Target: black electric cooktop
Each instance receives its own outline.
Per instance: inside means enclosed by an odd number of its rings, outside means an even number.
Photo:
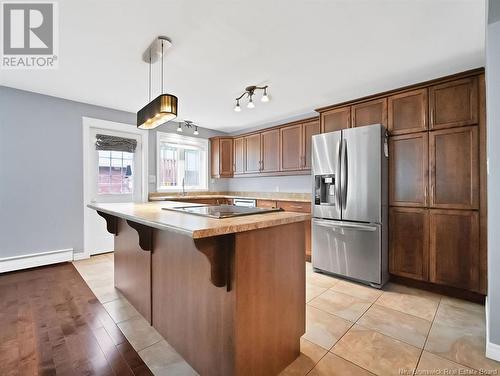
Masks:
[[[229,205],[206,205],[204,206],[174,207],[164,208],[161,209],[166,210],[181,212],[201,216],[219,219],[256,214],[260,214],[265,213],[281,211],[283,209],[277,208],[266,208],[248,207]]]

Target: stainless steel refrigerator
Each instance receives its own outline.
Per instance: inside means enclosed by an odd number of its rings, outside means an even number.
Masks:
[[[312,167],[313,183],[312,206],[313,210],[312,229],[312,265],[315,270],[342,276],[380,288],[388,279],[387,202],[387,168],[388,154],[386,130],[381,124],[372,125],[312,136]]]

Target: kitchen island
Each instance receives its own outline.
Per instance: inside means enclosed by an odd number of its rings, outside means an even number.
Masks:
[[[300,354],[300,337],[305,333],[305,302],[304,221],[311,219],[308,213],[278,212],[219,219],[208,218],[161,209],[167,207],[180,206],[178,202],[163,201],[147,203],[94,204],[88,205],[106,220],[107,230],[115,236],[115,285],[131,303],[200,375],[276,375]]]

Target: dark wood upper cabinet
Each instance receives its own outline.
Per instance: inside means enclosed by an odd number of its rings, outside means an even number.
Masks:
[[[320,133],[320,123],[318,120],[314,120],[314,121],[303,123],[302,128],[302,132],[303,148],[302,157],[303,161],[302,168],[305,169],[311,169],[311,162],[312,136]]]
[[[261,133],[261,149],[262,153],[261,164],[261,172],[274,172],[279,171],[280,164],[280,160],[279,156],[280,152],[280,134],[279,129],[272,129],[274,130],[266,131]]]
[[[389,226],[390,230],[389,247],[389,265],[390,273],[404,277],[426,281],[429,277],[429,225],[428,210],[419,208],[391,208],[389,214]]]
[[[210,154],[211,160],[210,158],[211,166],[211,177],[218,177],[219,173],[219,168],[220,148],[219,139],[217,138],[211,138],[210,141]]]
[[[321,133],[326,133],[348,128],[350,127],[351,117],[351,106],[346,107],[338,108],[326,111],[321,113],[320,117],[321,129]]]
[[[430,281],[436,283],[474,291],[478,291],[479,287],[479,217],[478,212],[474,211],[452,210],[430,210],[430,246],[429,250],[430,258]]]
[[[391,206],[401,206],[424,207],[428,206],[428,132],[422,132],[413,134],[397,136],[393,136],[389,138],[389,201]]]
[[[428,103],[427,88],[425,88],[393,95],[388,98],[388,130],[391,135],[397,135],[424,131],[428,129],[427,122]]]
[[[471,77],[462,79],[429,87],[430,117],[430,129],[438,129],[478,124],[478,81],[477,77]]]
[[[260,172],[261,166],[261,137],[260,133],[249,135],[244,137],[245,161],[245,173],[256,173]]]
[[[302,145],[302,124],[298,124],[281,128],[280,129],[281,150],[280,167],[281,171],[294,170],[300,170],[303,164],[303,160],[301,155]]]
[[[220,177],[231,177],[233,168],[233,138],[220,138],[220,159],[219,163],[220,167]]]
[[[430,186],[430,206],[436,208],[461,209],[479,209],[479,157],[478,126],[470,126],[429,132]]]
[[[352,122],[352,127],[357,127],[374,124],[381,124],[387,127],[387,98],[383,98],[374,100],[353,105],[351,108]]]
[[[215,137],[210,140],[211,144],[211,176],[219,178],[220,177],[231,177],[233,174],[233,139],[230,137]]]
[[[235,175],[244,173],[244,166],[245,168],[244,161],[245,154],[244,147],[244,137],[234,138],[233,147],[234,151],[233,156],[233,172]]]

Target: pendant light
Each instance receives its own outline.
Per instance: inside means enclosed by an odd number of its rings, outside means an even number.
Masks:
[[[161,37],[156,38],[143,55],[143,60],[149,63],[149,103],[137,112],[137,127],[141,129],[154,129],[160,125],[176,118],[178,110],[178,98],[171,94],[163,93],[163,74],[164,66],[163,62],[164,54],[171,45],[171,42],[165,37],[159,36]],[[161,56],[161,94],[151,101],[151,73],[152,63],[158,60]]]

